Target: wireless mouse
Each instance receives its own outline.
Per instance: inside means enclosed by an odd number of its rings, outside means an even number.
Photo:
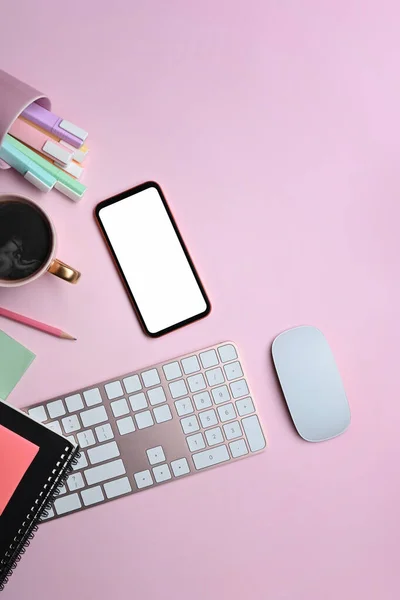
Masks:
[[[351,419],[349,405],[343,385],[333,354],[325,337],[321,331],[314,327],[308,326],[301,326],[286,331],[277,336],[272,345],[272,355],[275,367],[286,402],[297,431],[304,440],[311,442],[325,441],[340,435],[348,428]]]

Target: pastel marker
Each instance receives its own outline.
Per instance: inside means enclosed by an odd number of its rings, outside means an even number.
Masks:
[[[67,165],[56,165],[58,166],[64,171],[73,177],[79,180],[82,176],[84,172],[84,168],[74,161],[72,161]]]
[[[77,162],[82,163],[85,159],[88,153],[89,153],[89,149],[86,145],[82,145],[80,149],[75,148],[63,140],[52,134],[46,131],[37,125],[20,116],[19,119],[28,124],[33,128],[41,132],[46,135],[50,138],[58,142],[69,150],[73,153],[73,159]]]
[[[87,132],[81,128],[66,120],[59,117],[38,104],[34,102],[23,111],[22,116],[56,136],[66,141],[76,148],[80,148],[88,136]]]
[[[85,170],[83,166],[80,166],[76,161],[72,161],[67,165],[63,165],[55,161],[51,160],[51,158],[44,156],[44,158],[48,161],[61,169],[73,177],[79,180],[82,176]]]
[[[76,162],[81,163],[84,161],[87,156],[89,152],[89,148],[84,144],[82,145],[80,149],[77,149],[72,146],[63,140],[60,140],[60,143],[75,152],[74,153],[73,158]]]
[[[23,142],[32,148],[54,160],[64,165],[68,165],[71,161],[73,156],[73,152],[49,137],[47,133],[43,133],[30,125],[27,121],[18,118],[13,124],[9,132],[12,136]]]
[[[4,140],[2,145],[0,148],[0,158],[10,166],[20,173],[28,181],[40,190],[44,192],[50,191],[55,185],[57,183],[57,179],[50,173],[28,157],[17,148],[15,148],[9,141],[15,139],[7,135]]]
[[[13,146],[19,150],[34,162],[56,178],[55,188],[74,201],[79,201],[83,196],[87,188],[81,183],[62,170],[60,168],[49,162],[43,157],[23,144],[18,140],[7,134],[6,139],[8,139]]]

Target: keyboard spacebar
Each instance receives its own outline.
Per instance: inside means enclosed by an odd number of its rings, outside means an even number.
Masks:
[[[120,475],[125,474],[126,470],[122,460],[120,459],[85,470],[84,472],[88,485],[91,485],[99,483],[103,481],[108,480]]]
[[[226,446],[222,445],[220,446],[214,447],[202,452],[197,453],[192,456],[196,469],[201,469],[215,465],[225,461],[229,460],[230,457]]]

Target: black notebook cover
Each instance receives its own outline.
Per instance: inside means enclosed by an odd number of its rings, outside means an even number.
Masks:
[[[38,522],[46,513],[47,509],[78,458],[79,449],[61,436],[35,421],[24,413],[0,401],[0,591],[2,590],[8,578],[36,531]]]

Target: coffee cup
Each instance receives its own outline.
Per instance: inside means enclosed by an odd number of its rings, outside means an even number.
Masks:
[[[0,287],[15,287],[24,285],[37,279],[45,273],[48,272],[70,283],[77,283],[81,273],[56,258],[57,242],[56,230],[50,218],[44,210],[32,201],[22,196],[11,194],[0,194]]]

